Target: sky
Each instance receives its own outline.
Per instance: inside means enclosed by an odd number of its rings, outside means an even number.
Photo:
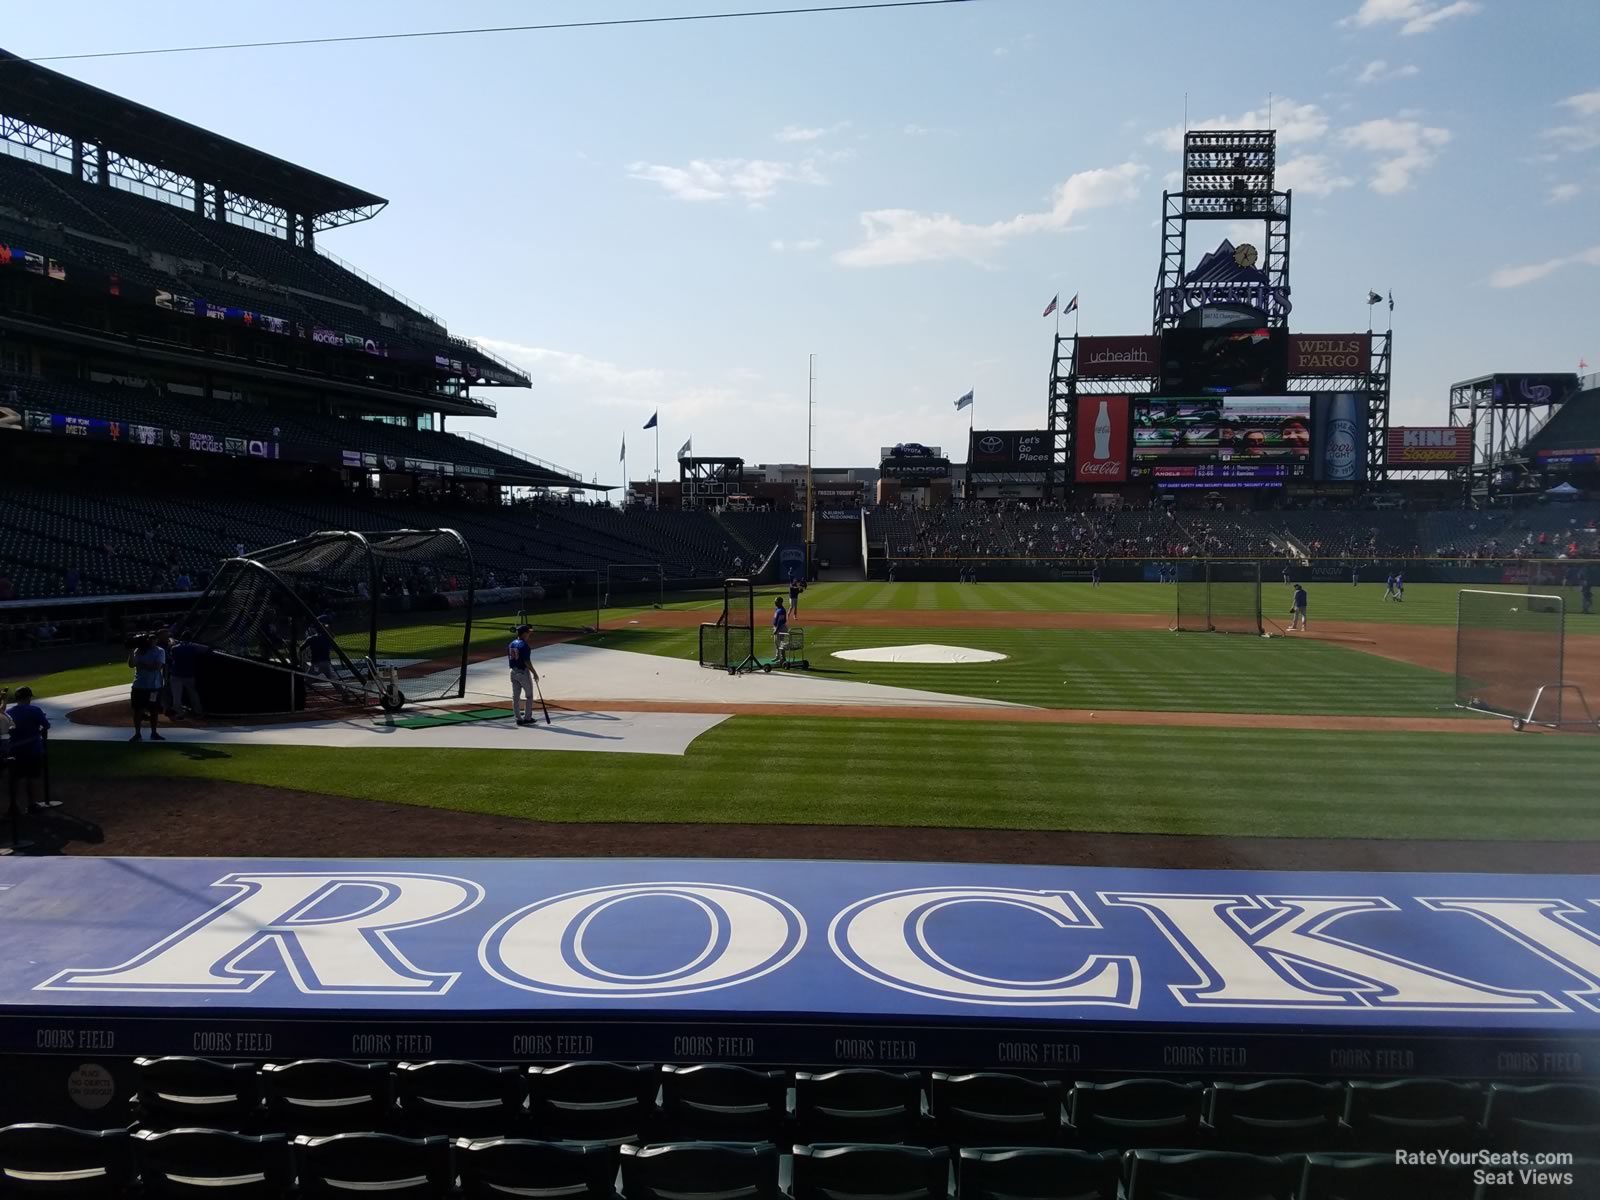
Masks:
[[[678,448],[764,463],[806,460],[808,355],[815,356],[813,455],[818,466],[868,466],[882,445],[919,440],[964,459],[968,417],[953,401],[973,389],[977,428],[1044,428],[1054,322],[1039,315],[1053,295],[1079,296],[1081,333],[1149,333],[1163,188],[1176,188],[1184,125],[1278,129],[1280,187],[1293,189],[1292,330],[1330,334],[1366,329],[1368,290],[1394,294],[1394,422],[1445,424],[1450,382],[1496,371],[1565,371],[1600,358],[1600,8],[1575,0],[1327,0],[1270,7],[1228,2],[980,0],[943,7],[57,62],[51,67],[389,198],[377,219],[322,234],[322,244],[531,374],[533,389],[492,389],[499,418],[449,423],[613,484],[625,435],[630,477],[648,477],[658,443],[641,426],[658,410],[663,478],[675,478]],[[4,46],[27,57],[190,44],[780,7],[715,0],[563,0],[315,3],[279,0],[269,7],[148,5],[79,0],[8,11]],[[1262,236],[1221,223],[1201,228],[1200,245]]]

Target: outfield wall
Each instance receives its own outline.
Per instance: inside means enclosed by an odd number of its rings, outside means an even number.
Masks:
[[[1591,581],[1600,583],[1600,560],[1478,560],[1466,563],[1447,559],[1381,558],[1304,560],[1275,556],[1261,559],[1212,559],[1216,562],[1259,562],[1264,584],[1278,580],[1286,567],[1292,579],[1303,582],[1350,583],[1353,570],[1362,582],[1382,583],[1390,572],[1399,571],[1407,583],[1449,583],[1463,585],[1523,585],[1528,582],[1530,565],[1547,572],[1558,567],[1572,574],[1569,586],[1577,586],[1577,574],[1587,570]],[[1178,579],[1192,578],[1205,560],[1041,558],[945,558],[894,558],[871,561],[868,578],[885,582],[892,571],[895,582],[958,582],[963,571],[976,571],[979,582],[1088,582],[1097,561],[1103,582],[1157,582],[1163,566],[1176,569]]]

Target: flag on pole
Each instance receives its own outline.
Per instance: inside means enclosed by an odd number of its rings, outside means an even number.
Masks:
[[[1387,298],[1388,310],[1392,313],[1394,309],[1394,302],[1392,290],[1389,290]]]
[[[1063,315],[1072,313],[1078,309],[1078,294],[1074,294],[1062,311]]]
[[[1589,363],[1584,359],[1580,357],[1578,364],[1578,369],[1583,370],[1589,368]]]
[[[657,412],[652,414],[651,418],[646,422],[643,428],[647,430],[657,427],[658,410]]]
[[[1049,303],[1044,310],[1042,316],[1047,317],[1057,310],[1059,298],[1059,292]]]
[[[621,449],[619,456],[619,463],[625,462],[626,454],[626,444],[625,433],[622,438]]]
[[[692,450],[692,435],[683,445],[678,452],[677,457],[681,459],[691,454]]]
[[[1369,306],[1375,305],[1381,303],[1383,298],[1379,293],[1369,290],[1367,301]]]
[[[974,392],[970,390],[955,402],[955,409],[959,411],[973,405],[974,401]]]

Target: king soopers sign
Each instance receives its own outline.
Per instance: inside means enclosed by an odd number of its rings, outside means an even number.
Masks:
[[[291,1022],[335,1010],[377,1022],[507,1018],[519,1024],[584,1013],[590,1038],[610,1023],[676,1021],[683,1036],[707,1021],[914,1025],[947,1027],[1099,1022],[1131,1031],[1151,1023],[1214,1032],[1288,1025],[1350,1035],[1402,1027],[1420,1036],[1473,1032],[1600,1039],[1600,882],[1586,878],[1137,871],[908,864],[569,861],[322,864],[162,862],[153,869],[182,876],[159,885],[135,876],[142,902],[98,860],[77,886],[41,876],[0,892],[0,1014],[117,1010],[125,1017],[189,1007],[208,1031],[234,1011]],[[87,910],[139,914],[121,922],[63,920],[61,899],[81,895]],[[1570,1070],[1600,1072],[1594,1041]],[[475,1058],[518,1051],[495,1041],[470,1047]],[[40,864],[8,863],[4,881]]]

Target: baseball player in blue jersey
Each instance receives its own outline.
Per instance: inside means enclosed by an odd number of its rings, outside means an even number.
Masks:
[[[531,647],[527,639],[531,627],[525,624],[517,627],[514,638],[508,645],[507,653],[515,719],[518,725],[530,725],[536,723],[533,710],[533,669],[531,663]]]
[[[787,647],[788,615],[785,609],[783,597],[778,595],[775,599],[775,607],[771,621],[774,640],[775,656],[779,662],[784,661]]]

